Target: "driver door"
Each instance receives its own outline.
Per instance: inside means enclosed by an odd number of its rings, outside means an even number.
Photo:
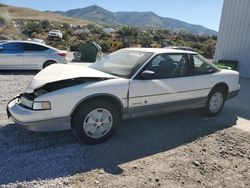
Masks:
[[[131,80],[129,94],[129,110],[132,117],[144,115],[162,113],[170,111],[174,111],[180,109],[184,109],[189,107],[188,101],[192,99],[192,91],[194,88],[194,84],[193,77],[189,76],[190,72],[189,59],[187,54],[169,54],[159,54],[149,62],[135,78]],[[142,71],[147,71],[155,72],[154,73],[151,78],[143,78],[141,75]]]

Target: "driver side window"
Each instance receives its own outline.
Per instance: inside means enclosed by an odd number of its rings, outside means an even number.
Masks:
[[[186,54],[159,54],[152,60],[148,63],[144,69],[145,70],[151,71],[155,73],[154,74],[153,79],[159,79],[172,78],[183,77],[188,75],[188,59]]]
[[[23,47],[22,43],[8,43],[1,45],[3,46],[3,50],[1,50],[5,53],[23,53]]]

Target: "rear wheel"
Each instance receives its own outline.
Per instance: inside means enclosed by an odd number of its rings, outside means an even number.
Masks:
[[[91,102],[83,103],[76,111],[73,116],[72,126],[72,130],[74,134],[84,142],[90,144],[96,144],[101,143],[105,141],[112,136],[120,120],[118,111],[114,105],[108,102],[102,101],[93,101]]]
[[[206,104],[206,111],[209,116],[215,116],[219,114],[222,110],[225,102],[226,95],[224,90],[219,88],[214,88],[210,93],[208,97],[208,100]]]
[[[57,63],[54,61],[48,61],[44,63],[43,68],[45,68],[51,65]]]

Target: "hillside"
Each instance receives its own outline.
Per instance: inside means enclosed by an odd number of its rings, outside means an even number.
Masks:
[[[10,6],[6,5],[0,4],[0,16],[1,16],[8,20],[41,20],[48,19],[53,22],[68,23],[68,24],[79,25],[86,25],[93,22],[90,21],[81,19],[77,19],[71,18],[56,14],[53,13],[43,12],[27,8],[17,7]]]
[[[84,8],[74,9],[65,12],[61,11],[55,11],[54,13],[75,18],[79,18],[94,21],[101,24],[110,25],[124,25],[131,26],[148,27],[165,29],[169,29],[173,31],[183,29],[194,34],[201,34],[216,35],[217,33],[216,31],[206,28],[200,25],[196,25],[188,23],[175,19],[164,17],[159,16],[152,12],[112,12],[105,9],[96,5],[95,5]]]
[[[128,13],[120,12],[113,13],[97,6],[88,7],[84,9],[86,14],[84,17],[82,13],[82,9],[68,11],[67,14],[63,12],[57,12],[57,14],[48,12],[40,12],[32,9],[13,7],[0,4],[0,40],[11,38],[15,40],[24,40],[36,38],[44,40],[47,44],[60,49],[65,50],[71,49],[76,51],[79,50],[77,46],[86,44],[92,41],[97,42],[102,48],[104,52],[112,52],[118,49],[126,47],[145,47],[184,46],[191,47],[204,56],[211,59],[214,55],[216,41],[217,37],[214,35],[203,35],[191,34],[198,32],[196,26],[190,28],[190,24],[176,20],[164,18],[164,20],[152,12],[146,12],[142,13],[138,12],[132,12]],[[115,25],[120,25],[115,33],[111,34],[105,32],[101,26],[101,24],[88,24],[93,22],[80,19],[78,17],[84,18],[88,17],[89,20],[98,20],[98,22],[103,24],[108,23]],[[48,32],[54,28],[62,30],[63,36],[62,40],[48,38]],[[166,29],[162,29],[156,25],[167,25],[166,27],[174,30],[189,26],[189,32],[182,30],[175,32]],[[144,25],[141,27],[126,27],[126,25],[137,25],[139,24]],[[199,34],[207,32],[207,29],[199,28]],[[70,24],[82,26],[70,27]],[[71,16],[72,18],[65,16]]]

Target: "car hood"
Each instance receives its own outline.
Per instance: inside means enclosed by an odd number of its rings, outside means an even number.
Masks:
[[[27,87],[26,90],[27,93],[33,93],[34,91],[35,90],[40,88],[47,84],[52,83],[56,83],[71,80],[78,79],[87,80],[85,79],[93,80],[102,78],[103,79],[109,79],[118,78],[118,77],[93,69],[87,66],[74,65],[66,64],[53,64],[39,72],[37,75],[35,75]]]

